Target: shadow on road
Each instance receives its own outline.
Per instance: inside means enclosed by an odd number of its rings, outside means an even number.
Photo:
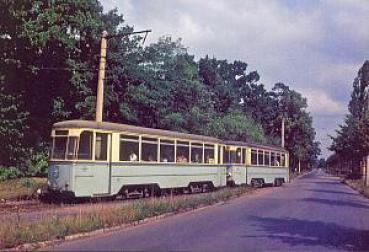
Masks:
[[[330,190],[314,189],[307,189],[306,191],[316,192],[321,193],[328,193],[339,194],[354,195],[361,195],[357,193],[353,193],[338,191]]]
[[[318,221],[301,220],[292,218],[281,219],[277,218],[266,218],[253,216],[252,218],[255,222],[254,226],[262,229],[259,231],[267,232],[267,235],[246,235],[240,237],[247,238],[253,238],[264,237],[281,240],[283,242],[295,246],[321,246],[338,249],[357,250],[367,250],[369,247],[369,230],[359,230],[345,227],[330,223],[325,223]]]
[[[345,207],[343,206],[352,207],[365,209],[369,209],[369,207],[368,205],[352,202],[337,200],[324,199],[314,198],[306,198],[302,200],[304,201],[317,203],[326,204],[332,207],[332,205],[336,206]]]

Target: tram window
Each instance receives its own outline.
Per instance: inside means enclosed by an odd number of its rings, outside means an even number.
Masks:
[[[216,163],[215,162],[215,158],[214,154],[215,150],[214,145],[205,145],[205,151],[204,149],[205,157],[204,155],[205,159],[205,163],[212,164]]]
[[[100,133],[96,133],[95,148],[95,159],[98,160],[103,161],[107,160],[107,150],[108,134]]]
[[[65,159],[66,145],[67,141],[67,137],[55,137],[54,140],[53,153],[52,157],[55,159]]]
[[[189,143],[187,142],[179,141],[177,142],[176,157],[176,162],[179,163],[187,163],[189,159]]]
[[[246,158],[246,150],[244,147],[242,150],[242,158],[241,163],[244,164],[245,164]]]
[[[223,163],[225,164],[230,163],[230,153],[228,149],[227,151],[227,149],[224,145],[223,150]]]
[[[277,155],[276,162],[276,166],[280,166],[281,162],[281,156],[279,152]]]
[[[88,131],[83,131],[80,136],[79,148],[78,153],[78,159],[85,160],[91,160],[92,158],[92,140],[93,136],[92,132]]]
[[[126,135],[121,135],[120,138],[120,161],[139,161],[139,138],[138,136]]]
[[[77,139],[77,137],[69,137],[68,143],[67,154],[67,159],[72,160],[76,158]]]
[[[258,150],[258,165],[264,165],[264,154],[262,150]]]
[[[274,152],[271,152],[271,164],[272,166],[276,166],[276,157]]]
[[[280,165],[284,167],[286,166],[285,159],[285,154],[282,154],[281,157],[281,161]]]
[[[264,155],[265,159],[264,157],[264,163],[266,166],[270,166],[270,152],[265,152],[265,157]]]
[[[230,162],[231,164],[235,164],[236,162],[236,151],[230,151],[229,154],[230,158]]]
[[[175,146],[174,145],[174,141],[162,140],[160,140],[160,161],[163,162],[174,162],[174,150]]]
[[[153,138],[142,138],[142,156],[141,160],[146,161],[153,162],[157,162],[158,140]]]
[[[235,163],[240,164],[242,163],[242,155],[241,148],[237,148],[236,152]]]
[[[253,165],[257,165],[257,150],[253,149],[251,151],[251,164]]]
[[[58,136],[63,135],[67,136],[69,131],[67,130],[55,130],[55,135],[60,135]]]
[[[192,143],[191,146],[191,162],[194,163],[203,163],[203,146],[202,144],[198,144]]]

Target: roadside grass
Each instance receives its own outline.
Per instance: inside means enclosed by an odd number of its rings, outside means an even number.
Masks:
[[[13,200],[28,199],[32,197],[33,193],[40,187],[44,184],[46,184],[47,180],[46,178],[34,177],[30,177],[32,178],[20,178],[12,179],[0,182],[0,201]]]
[[[244,186],[232,188],[224,188],[210,193],[190,195],[182,195],[174,197],[168,197],[144,199],[125,202],[123,205],[107,205],[101,204],[92,211],[84,211],[80,210],[79,214],[70,215],[65,217],[51,216],[43,218],[38,222],[34,222],[18,218],[17,221],[3,220],[0,224],[0,249],[11,248],[26,243],[38,242],[58,239],[62,239],[67,236],[79,233],[88,232],[100,229],[118,226],[125,224],[133,224],[145,219],[168,213],[182,212],[217,203],[226,201],[232,198],[238,197],[247,193],[251,193],[254,189]]]
[[[369,198],[369,187],[368,187],[364,185],[364,181],[361,179],[344,179],[343,182],[366,197]]]

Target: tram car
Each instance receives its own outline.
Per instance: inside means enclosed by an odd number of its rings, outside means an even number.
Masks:
[[[50,155],[48,174],[48,188],[46,194],[60,196],[64,198],[107,197],[137,198],[155,196],[168,191],[196,193],[206,191],[225,186],[246,184],[261,187],[266,184],[273,184],[277,186],[289,181],[288,152],[280,147],[233,141],[223,141],[213,137],[175,132],[174,131],[145,128],[122,124],[81,120],[72,120],[55,123],[52,129],[52,147]]]

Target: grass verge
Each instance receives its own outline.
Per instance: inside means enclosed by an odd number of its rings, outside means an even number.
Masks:
[[[18,178],[0,182],[0,201],[13,200],[27,199],[31,198],[36,189],[40,187],[44,184],[46,184],[47,180],[46,178],[42,178],[35,177],[31,178]]]
[[[361,179],[354,179],[356,180],[350,179],[344,179],[343,182],[366,197],[369,198],[369,187],[368,187],[364,185],[364,181]]]
[[[36,222],[29,221],[20,219],[16,221],[8,221],[4,220],[0,225],[0,249],[4,249],[14,247],[26,243],[30,243],[58,239],[62,239],[67,236],[83,232],[87,232],[126,224],[133,224],[144,219],[172,212],[181,212],[190,210],[228,200],[250,192],[254,189],[247,187],[238,187],[234,188],[226,188],[213,192],[204,194],[186,195],[163,198],[156,198],[132,201],[121,205],[107,206],[103,204],[98,208],[91,212],[81,212],[72,216],[60,217],[48,217]]]

